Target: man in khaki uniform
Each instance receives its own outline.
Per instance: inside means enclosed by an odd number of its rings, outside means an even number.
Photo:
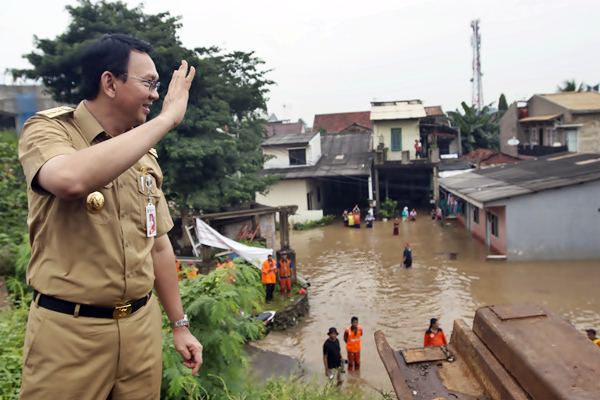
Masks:
[[[19,155],[28,184],[29,215],[28,220],[32,252],[26,280],[35,291],[26,331],[21,399],[159,399],[161,377],[161,316],[154,288],[173,326],[174,346],[195,375],[202,362],[202,346],[190,332],[179,295],[174,254],[167,233],[173,225],[162,189],[163,178],[153,146],[183,119],[195,70],[184,61],[173,74],[160,114],[150,121],[146,120],[152,103],[158,99],[158,74],[151,58],[150,45],[125,35],[114,34],[104,36],[87,48],[82,58],[82,101],[76,108],[62,107],[38,113],[25,124],[19,146]]]

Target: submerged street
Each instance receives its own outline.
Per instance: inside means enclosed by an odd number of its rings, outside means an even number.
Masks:
[[[572,322],[580,330],[590,327],[600,328],[600,301],[596,295],[600,272],[597,261],[533,262],[521,263],[484,261],[488,250],[455,222],[444,226],[422,215],[416,222],[401,223],[399,236],[392,236],[393,222],[376,222],[373,229],[356,229],[343,227],[341,221],[322,228],[292,233],[291,244],[296,251],[299,273],[310,281],[310,314],[295,328],[282,332],[273,332],[256,345],[262,348],[299,358],[307,376],[325,380],[321,350],[329,326],[337,327],[346,358],[342,335],[352,316],[357,316],[364,330],[360,376],[350,374],[346,381],[375,389],[391,390],[389,379],[376,351],[373,338],[374,331],[383,330],[393,348],[422,346],[424,333],[431,317],[441,317],[441,325],[450,340],[453,319],[463,318],[470,326],[476,309],[483,305],[524,302],[541,304]],[[414,263],[410,270],[401,266],[403,246],[408,240],[413,250]]]

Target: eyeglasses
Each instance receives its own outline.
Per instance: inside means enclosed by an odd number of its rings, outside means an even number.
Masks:
[[[160,81],[156,80],[151,80],[135,76],[130,76],[126,73],[125,73],[121,75],[125,80],[129,77],[135,79],[139,81],[151,91],[157,90],[159,89],[161,84]]]

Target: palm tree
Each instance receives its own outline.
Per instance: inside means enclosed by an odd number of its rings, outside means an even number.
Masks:
[[[600,88],[600,84],[592,85],[587,84],[582,81],[578,86],[576,80],[565,80],[562,84],[557,87],[558,92],[591,92],[593,91],[598,92]]]
[[[464,152],[469,152],[479,148],[499,149],[499,136],[498,113],[491,110],[489,104],[479,110],[474,106],[470,106],[463,102],[461,103],[462,111],[458,110],[452,112],[448,112],[449,117],[454,127],[459,128],[461,133],[462,148]]]

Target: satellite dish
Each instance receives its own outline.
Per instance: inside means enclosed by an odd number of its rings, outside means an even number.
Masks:
[[[519,145],[520,141],[515,137],[513,136],[512,138],[507,141],[507,144],[511,146],[515,146]]]

